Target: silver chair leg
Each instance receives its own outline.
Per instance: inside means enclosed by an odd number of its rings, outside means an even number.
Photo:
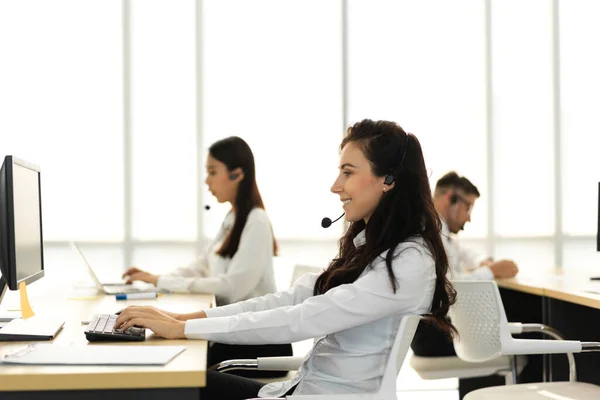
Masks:
[[[513,379],[513,374],[511,370],[506,370],[499,373],[497,374],[499,375],[503,375],[505,380],[505,385],[512,385],[516,383]]]
[[[514,355],[510,357],[511,361],[511,374],[514,384],[517,384],[518,382],[518,371],[517,356]]]
[[[542,324],[522,324],[523,329],[522,333],[530,332],[541,333],[549,336],[557,340],[564,340],[564,336],[552,327]],[[572,353],[566,353],[568,359],[569,367],[569,381],[574,383],[577,379],[576,364],[574,357]],[[585,344],[587,343],[582,343],[582,352],[589,351],[599,351],[599,349],[593,349],[593,344],[595,343],[591,343],[587,350]],[[550,381],[552,381],[552,376],[550,370]]]

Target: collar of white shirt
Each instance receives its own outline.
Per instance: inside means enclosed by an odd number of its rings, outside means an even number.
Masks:
[[[353,243],[356,248],[357,248],[365,244],[366,242],[366,236],[364,228],[360,233],[353,238]]]
[[[221,228],[225,231],[229,231],[227,230],[231,229],[234,224],[236,215],[234,211],[230,210],[226,215],[222,223]]]
[[[450,242],[453,240],[453,239],[449,230],[449,228],[446,222],[443,217],[440,216],[441,226],[441,234],[444,239]]]

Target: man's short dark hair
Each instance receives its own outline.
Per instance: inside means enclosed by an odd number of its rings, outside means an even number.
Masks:
[[[445,193],[449,189],[455,190],[459,190],[466,195],[475,195],[476,197],[480,197],[480,193],[475,185],[464,176],[459,176],[456,172],[452,171],[446,174],[437,181],[435,189],[435,196]]]

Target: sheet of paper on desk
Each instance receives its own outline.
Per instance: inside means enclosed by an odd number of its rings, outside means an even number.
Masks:
[[[600,294],[600,281],[592,281],[594,282],[590,282],[586,283],[583,289],[586,292],[596,294]]]
[[[35,344],[17,352],[5,356],[0,362],[8,364],[53,365],[164,365],[185,350],[185,346],[131,346],[123,345],[119,346],[109,345],[75,345],[71,346],[52,344]]]

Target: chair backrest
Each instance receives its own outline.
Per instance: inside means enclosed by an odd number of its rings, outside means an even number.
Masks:
[[[498,288],[494,281],[453,281],[452,283],[457,292],[456,302],[448,311],[453,324],[458,329],[458,335],[454,339],[454,345],[457,355],[465,361],[474,362],[483,362],[493,359],[502,355],[502,342],[511,339],[506,316]]]
[[[512,337],[500,294],[496,281],[452,281],[457,293],[457,303],[450,309],[449,314],[455,327],[458,331],[458,335],[454,340],[454,346],[458,357],[465,361],[472,362],[484,362],[503,355],[541,354],[552,354],[582,352],[582,343],[578,341],[563,340],[518,339]]]
[[[417,315],[407,315],[401,320],[386,366],[378,395],[387,395],[380,398],[385,398],[396,399],[396,383],[399,372],[402,366],[409,348],[414,337],[421,316]]]
[[[414,337],[421,316],[417,315],[407,315],[401,319],[398,330],[387,361],[380,388],[377,392],[366,393],[342,394],[328,394],[292,395],[285,398],[289,400],[384,400],[396,399],[396,383],[398,374],[406,357],[407,352]]]

